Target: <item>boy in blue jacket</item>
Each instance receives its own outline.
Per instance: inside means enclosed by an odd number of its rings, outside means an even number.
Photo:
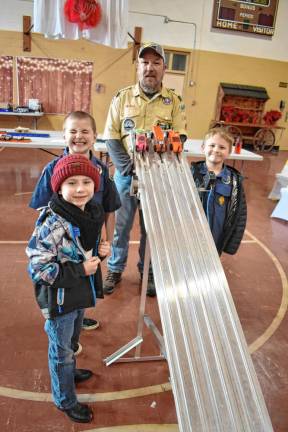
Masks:
[[[98,159],[92,153],[92,149],[97,137],[95,120],[89,113],[81,111],[75,111],[67,115],[64,121],[64,139],[67,146],[64,151],[63,155],[53,160],[45,166],[34,190],[29,206],[35,209],[38,209],[47,205],[52,195],[52,189],[50,181],[54,167],[59,159],[68,154],[81,154],[86,156],[95,166],[99,170],[100,176],[100,184],[99,189],[95,194],[93,198],[94,201],[102,204],[105,214],[106,239],[112,243],[114,231],[115,211],[122,205],[114,182],[109,176],[108,168]],[[83,318],[83,330],[91,330],[99,327],[99,322],[90,318]],[[80,352],[82,347],[79,343],[73,350]]]
[[[60,158],[54,168],[51,183],[53,194],[48,206],[43,209],[36,223],[35,229],[26,250],[29,260],[28,270],[35,287],[36,300],[46,320],[44,327],[49,339],[48,359],[53,400],[58,409],[64,412],[74,422],[89,423],[93,417],[92,409],[88,405],[78,403],[74,385],[88,379],[93,375],[90,370],[76,369],[73,345],[78,342],[85,308],[95,306],[97,296],[103,291],[100,264],[101,259],[108,255],[110,248],[109,242],[100,242],[101,231],[104,221],[105,215],[101,204],[92,201],[94,194],[99,188],[101,179],[97,169],[84,155],[68,155]]]
[[[191,170],[212,234],[219,256],[223,251],[229,254],[235,254],[239,247],[245,230],[247,217],[247,209],[245,195],[243,185],[243,178],[238,171],[234,168],[225,164],[225,162],[232,150],[234,138],[222,128],[213,128],[206,134],[202,148],[205,155],[205,161],[195,162],[191,163]]]

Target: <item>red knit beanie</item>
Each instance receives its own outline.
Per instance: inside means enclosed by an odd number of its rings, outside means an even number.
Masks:
[[[63,182],[69,177],[74,176],[80,175],[89,177],[93,180],[95,187],[95,192],[97,192],[99,188],[100,184],[100,176],[99,172],[95,166],[83,155],[77,154],[72,154],[63,157],[59,159],[54,168],[53,173],[51,179],[51,184],[53,192],[58,192]]]

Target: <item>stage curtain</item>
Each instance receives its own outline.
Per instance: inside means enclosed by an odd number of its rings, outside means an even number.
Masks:
[[[62,59],[17,57],[17,69],[18,83],[19,105],[28,105],[28,99],[38,99],[42,106],[44,113],[59,113],[64,114],[76,110],[90,111],[92,74],[93,64],[92,62]]]

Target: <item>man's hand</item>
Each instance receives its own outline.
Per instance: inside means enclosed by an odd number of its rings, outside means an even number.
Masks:
[[[101,241],[98,248],[98,252],[99,256],[104,257],[105,257],[110,254],[111,249],[110,242],[101,240]]]
[[[97,268],[101,261],[99,257],[96,257],[94,256],[83,262],[84,271],[86,276],[89,276],[96,273]]]
[[[134,169],[133,162],[130,156],[127,152],[121,140],[115,139],[107,139],[106,144],[107,150],[114,165],[122,176],[127,176],[132,175]]]

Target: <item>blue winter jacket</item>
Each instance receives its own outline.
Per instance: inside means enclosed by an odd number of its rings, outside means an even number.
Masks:
[[[99,264],[96,274],[92,276],[86,276],[84,272],[83,262],[85,259],[85,253],[76,238],[79,231],[59,215],[57,214],[48,206],[42,210],[36,223],[34,231],[26,249],[29,260],[28,272],[34,284],[36,300],[45,318],[52,318],[62,314],[70,312],[74,310],[94,306],[96,302],[96,297],[103,297],[103,289],[102,284],[101,269]]]

